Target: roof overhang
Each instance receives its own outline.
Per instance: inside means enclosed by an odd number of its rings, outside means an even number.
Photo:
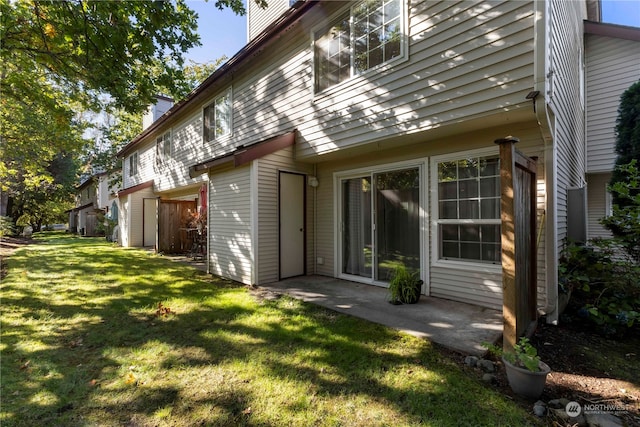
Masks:
[[[252,162],[252,161],[290,146],[294,145],[295,141],[295,135],[296,131],[292,130],[284,134],[270,138],[247,147],[240,146],[234,151],[202,162],[189,167],[189,174],[191,178],[204,173],[211,168],[222,165],[233,163],[233,167],[237,167]]]
[[[75,211],[79,211],[93,206],[93,202],[90,202],[86,204],[81,206],[75,207],[71,209],[65,211],[65,213],[70,213]]]
[[[200,101],[205,101],[211,94],[209,90],[224,77],[242,67],[247,61],[274,42],[304,15],[310,9],[319,1],[316,0],[298,0],[284,13],[224,64],[211,74],[204,82],[171,108],[162,116],[132,140],[117,153],[115,157],[123,157],[145,138],[162,126],[169,120],[189,106]]]
[[[145,182],[129,188],[121,190],[116,193],[117,197],[119,197],[134,193],[143,189],[148,188],[153,186],[154,182],[155,181],[151,180],[146,182]]]
[[[638,27],[627,26],[598,22],[588,21],[584,21],[584,33],[597,35],[621,39],[636,41],[640,41],[640,28]]]

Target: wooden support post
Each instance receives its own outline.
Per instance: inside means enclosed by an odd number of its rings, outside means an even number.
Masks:
[[[515,214],[514,191],[515,163],[515,143],[519,142],[518,138],[510,136],[493,141],[500,146],[501,206],[501,230],[503,293],[503,352],[512,353],[517,340],[516,321],[517,300],[516,277],[515,236]]]

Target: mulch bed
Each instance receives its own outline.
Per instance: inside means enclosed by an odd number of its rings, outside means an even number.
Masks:
[[[606,404],[621,408],[626,408],[627,412],[614,414],[628,425],[640,425],[640,339],[636,337],[621,341],[607,338],[577,325],[566,323],[557,326],[545,324],[544,319],[540,319],[538,328],[531,338],[532,345],[536,347],[541,358],[551,367],[552,371],[547,378],[546,386],[540,399],[544,402],[564,398],[584,405],[593,404]],[[496,361],[497,369],[493,386],[519,404],[528,411],[532,413],[534,401],[519,397],[511,391],[501,361]],[[467,369],[464,363],[465,355],[456,354],[443,350]],[[550,425],[561,427],[566,426],[562,422],[549,416],[544,420]],[[616,365],[618,371],[625,370],[624,379],[617,378],[612,365]],[[611,355],[618,355],[610,366],[607,362]],[[477,368],[472,368],[479,378],[484,373]],[[598,362],[593,361],[595,355]]]

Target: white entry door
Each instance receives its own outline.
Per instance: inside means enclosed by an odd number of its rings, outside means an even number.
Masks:
[[[305,275],[305,176],[300,174],[280,172],[279,177],[279,211],[280,233],[279,237],[280,257],[280,279]]]

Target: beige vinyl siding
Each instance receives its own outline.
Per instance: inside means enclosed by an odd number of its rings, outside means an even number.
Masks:
[[[96,203],[98,208],[103,209],[109,207],[110,209],[111,201],[111,193],[109,183],[110,179],[108,175],[102,175],[97,178],[98,182],[97,187],[97,198]]]
[[[318,156],[341,149],[369,144],[386,138],[412,134],[415,141],[424,140],[419,133],[448,127],[449,133],[460,132],[461,122],[482,118],[482,127],[506,122],[506,112],[514,113],[509,122],[522,121],[532,116],[531,103],[523,98],[533,85],[533,2],[442,2],[410,1],[408,57],[349,80],[319,95],[313,93],[313,58],[311,46],[311,32],[347,2],[327,2],[314,6],[299,24],[294,25],[272,45],[253,55],[247,65],[234,73],[232,80],[221,81],[209,89],[211,96],[174,116],[157,131],[158,136],[173,127],[174,158],[170,167],[158,170],[159,189],[163,192],[199,181],[187,178],[188,167],[196,163],[231,152],[240,145],[247,146],[294,129],[298,129],[295,154],[298,161],[319,161]],[[202,142],[202,108],[231,86],[233,95],[233,127],[231,136],[206,144]],[[156,133],[146,143],[154,154]],[[142,176],[136,182],[145,182]]]
[[[315,6],[301,24],[293,26],[274,46],[256,55],[250,66],[236,73],[233,80],[233,133],[230,138],[215,142],[205,149],[216,155],[230,152],[239,145],[248,145],[296,128],[298,132],[296,155],[297,160],[315,160],[317,156],[343,148],[366,144],[386,137],[422,132],[466,119],[493,115],[498,120],[504,120],[504,111],[515,111],[519,114],[531,114],[531,103],[523,98],[533,85],[533,3],[523,1],[484,4],[473,2],[415,2],[409,20],[409,57],[351,79],[318,95],[313,94],[313,57],[311,49],[311,30],[346,3],[329,2]]]
[[[247,145],[259,142],[270,137],[279,135],[295,128],[304,121],[312,102],[310,72],[311,64],[308,58],[308,36],[302,32],[298,36],[283,40],[278,46],[285,53],[273,64],[265,64],[261,72],[248,72],[243,82],[240,77],[234,88],[233,134],[231,138],[212,144],[212,151],[218,153],[228,152],[240,144]]]
[[[557,154],[557,200],[556,209],[558,222],[557,227],[557,243],[559,250],[567,232],[567,188],[584,186],[585,158],[586,150],[584,132],[584,107],[581,91],[581,76],[583,35],[582,22],[586,17],[586,8],[582,2],[568,2],[555,0],[547,3],[552,22],[550,30],[551,56],[549,65],[551,70],[551,93],[548,94],[550,107],[556,115],[554,142]]]
[[[533,86],[533,2],[511,2],[483,4],[471,2],[425,2],[413,2],[409,22],[409,61],[395,62],[374,71],[348,80],[316,96],[304,123],[299,123],[298,128],[305,142],[297,153],[300,159],[350,146],[371,142],[393,135],[414,133],[431,129],[465,118],[480,117],[519,108],[517,104],[523,104],[523,95]]]
[[[128,154],[124,159],[123,166],[123,190],[154,179],[156,175],[155,166],[155,143],[147,143],[138,147],[136,151],[138,154],[138,165],[137,174],[133,176],[129,176],[129,159],[133,152]]]
[[[251,234],[251,194],[250,189],[251,175],[249,166],[214,171],[210,174],[209,197],[209,265],[211,273],[246,284],[252,284],[254,258],[253,254]]]
[[[599,237],[602,238],[612,238],[611,232],[604,227],[598,221],[607,215],[607,193],[606,189],[611,176],[610,172],[603,174],[591,174],[587,175],[587,206],[588,212],[587,221],[587,237],[590,239]]]
[[[640,79],[640,42],[589,34],[585,37],[586,51],[587,131],[587,172],[591,173],[612,171],[615,164],[615,128],[620,97],[625,90]]]
[[[127,214],[128,220],[126,224],[126,230],[120,229],[121,234],[126,232],[128,237],[127,239],[128,243],[126,246],[133,247],[143,247],[143,198],[156,198],[154,191],[153,193],[153,188],[149,187],[128,195],[128,199]],[[120,224],[121,228],[124,224]]]
[[[173,127],[171,131],[172,135],[172,153],[171,157],[155,167],[158,172],[155,184],[158,192],[163,192],[186,186],[197,186],[206,179],[206,173],[193,178],[189,177],[189,167],[201,160],[205,160],[204,156],[207,154],[203,147],[202,136],[202,120],[201,113],[197,113],[190,116]]]
[[[269,283],[279,280],[279,213],[278,208],[279,192],[278,188],[279,171],[300,173],[308,175],[313,174],[313,166],[308,164],[300,164],[295,162],[293,158],[293,147],[289,147],[256,160],[258,173],[257,180],[258,189],[257,193],[258,201],[258,230],[257,234],[258,244],[258,263],[257,284]],[[306,186],[306,226],[307,262],[306,271],[312,274],[314,270],[313,241],[313,188]]]
[[[502,308],[502,277],[500,273],[492,273],[478,269],[474,270],[437,267],[432,267],[431,272],[431,296],[453,300],[486,307],[499,310]]]
[[[316,190],[316,201],[317,205],[316,214],[316,257],[323,260],[322,264],[316,264],[316,273],[320,275],[335,276],[335,259],[337,252],[334,241],[335,237],[335,227],[334,223],[335,213],[334,186],[334,181],[333,172],[348,167],[326,163],[317,165],[316,174],[319,184]],[[360,166],[359,162],[354,162],[354,167]]]
[[[250,0],[245,3],[248,9],[248,25],[248,32],[249,40],[252,40],[289,8],[289,0],[268,0],[268,4],[267,8],[263,9],[253,0]]]

